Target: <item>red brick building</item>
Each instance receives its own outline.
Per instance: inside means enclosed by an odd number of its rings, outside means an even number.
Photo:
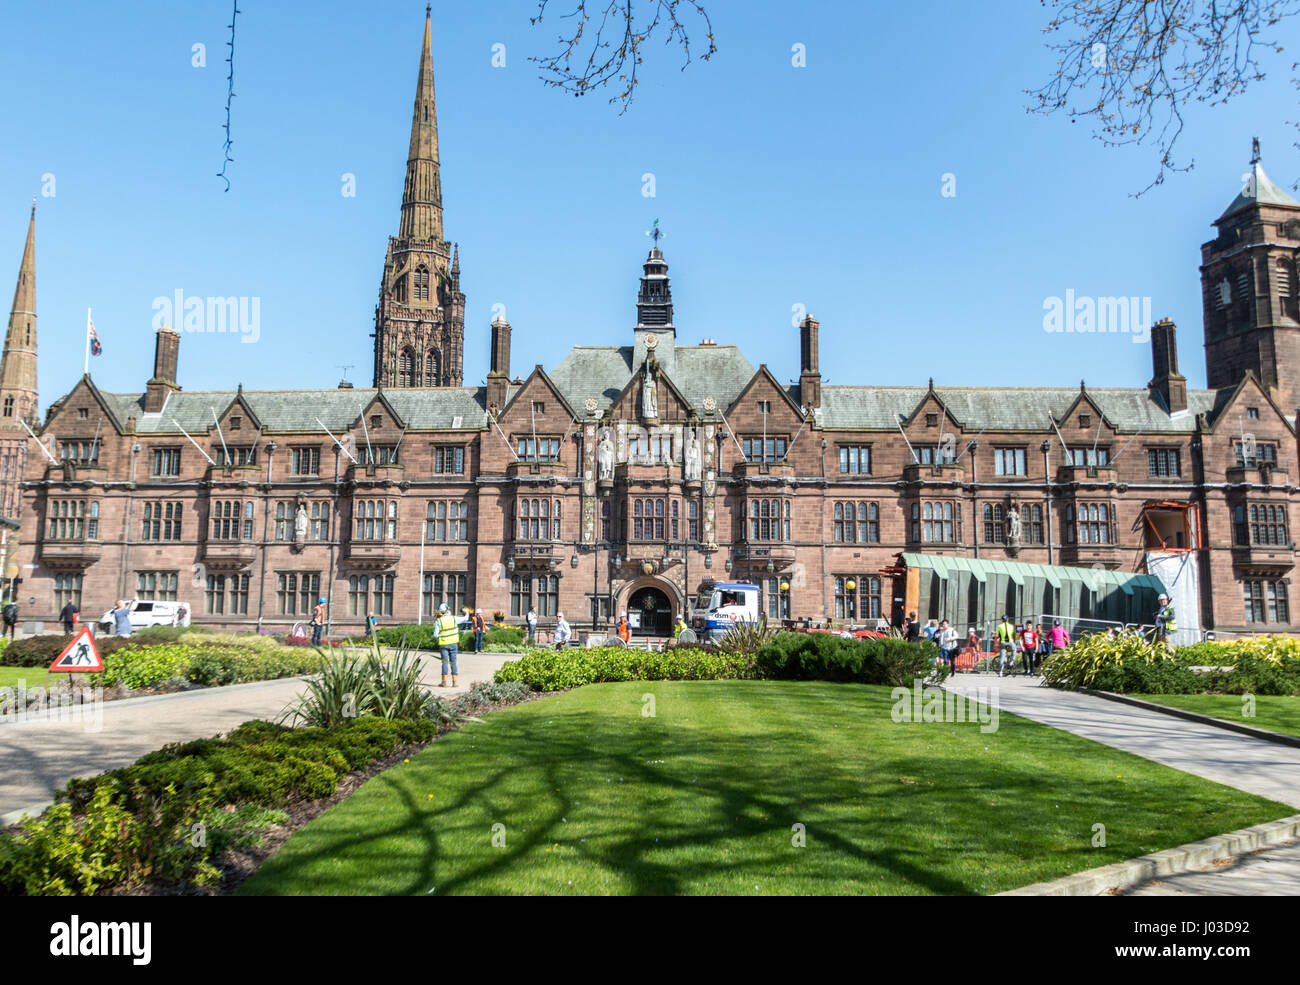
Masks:
[[[1217,221],[1218,237],[1202,247],[1209,390],[1190,390],[1178,369],[1173,323],[1152,327],[1153,376],[1147,386],[1010,389],[924,385],[830,386],[822,383],[820,325],[810,314],[789,341],[800,350],[800,381],[786,386],[732,345],[677,339],[667,262],[656,245],[644,262],[633,324],[623,345],[574,347],[557,365],[515,375],[510,365],[510,325],[498,318],[489,330],[491,371],[484,387],[461,387],[464,305],[457,252],[444,241],[429,31],[426,23],[400,228],[386,253],[376,325],[375,389],[189,392],[179,387],[177,333],[159,331],[152,374],[141,393],[105,394],[86,376],[49,408],[41,434],[56,459],[28,453],[23,494],[24,619],[51,621],[68,598],[96,616],[116,598],[135,595],[189,601],[198,623],[280,627],[306,618],[316,597],[329,599],[333,631],[357,630],[372,610],[383,624],[426,618],[443,601],[519,618],[534,604],[545,626],[561,610],[578,626],[633,609],[645,632],[666,633],[674,617],[711,580],[755,580],[770,616],[818,621],[888,619],[903,602],[892,575],[901,552],[1157,573],[1191,586],[1181,623],[1228,630],[1292,630],[1290,586],[1295,557],[1288,517],[1297,497],[1295,426],[1300,349],[1296,255],[1300,245],[1300,205],[1269,182],[1256,158],[1253,181]],[[1002,599],[950,599],[936,613],[963,623],[1001,613]]]

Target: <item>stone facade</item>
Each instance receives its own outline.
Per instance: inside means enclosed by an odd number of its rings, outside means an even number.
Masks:
[[[377,323],[375,389],[185,392],[176,382],[178,336],[159,331],[154,374],[141,394],[102,392],[88,376],[48,410],[42,439],[72,448],[100,433],[97,460],[29,458],[24,486],[24,618],[50,621],[68,597],[96,618],[116,597],[178,597],[204,625],[288,626],[307,617],[318,596],[329,599],[332,632],[356,632],[373,611],[382,624],[427,619],[437,603],[497,610],[518,622],[530,603],[548,626],[562,609],[575,626],[632,611],[642,633],[666,635],[673,619],[714,581],[757,581],[773,618],[844,623],[896,618],[903,599],[896,567],[901,551],[1127,570],[1174,558],[1195,568],[1199,582],[1199,613],[1180,617],[1218,630],[1296,629],[1289,604],[1295,553],[1289,526],[1297,485],[1295,411],[1287,386],[1300,367],[1283,346],[1255,347],[1256,360],[1222,377],[1228,342],[1206,337],[1212,389],[1190,391],[1177,366],[1175,326],[1167,320],[1154,327],[1152,380],[1146,386],[1012,389],[928,385],[830,386],[820,375],[820,345],[835,338],[810,314],[790,341],[800,358],[799,383],[786,386],[730,344],[682,345],[676,334],[668,262],[656,244],[645,260],[625,345],[576,346],[551,369],[514,377],[509,366],[512,327],[502,317],[491,324],[491,369],[484,387],[460,387],[460,343],[429,329],[436,344],[452,345],[433,385],[407,385],[387,369],[397,337],[383,298]],[[398,243],[417,244],[432,274],[444,252],[434,141],[432,158],[413,134],[411,161],[435,161],[432,186],[408,167],[401,236],[389,242],[384,290],[394,285]],[[1230,209],[1234,229],[1300,247],[1300,205],[1270,194]],[[1294,281],[1255,281],[1256,310],[1285,313],[1294,304]],[[463,317],[454,253],[447,270],[443,318]],[[1257,318],[1221,329],[1242,352],[1261,329]],[[427,23],[416,113],[433,90]],[[1210,289],[1223,252],[1207,243],[1202,276]],[[408,221],[408,199],[419,197],[424,218]]]

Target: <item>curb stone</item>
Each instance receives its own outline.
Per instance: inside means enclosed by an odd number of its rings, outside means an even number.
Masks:
[[[1300,748],[1300,737],[1263,729],[1232,721],[1186,710],[1145,701],[1121,694],[1085,688],[1079,688],[1076,693],[1081,693],[1129,705],[1242,734],[1255,738],[1290,746]]]
[[[1001,896],[1099,896],[1117,889],[1128,889],[1156,878],[1172,876],[1206,866],[1217,859],[1244,855],[1300,837],[1300,814],[1284,818],[1121,862],[1099,867],[1051,881],[1042,882],[997,894]]]

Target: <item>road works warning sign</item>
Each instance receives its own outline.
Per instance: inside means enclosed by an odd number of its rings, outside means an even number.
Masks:
[[[88,626],[83,626],[74,638],[50,666],[48,671],[55,672],[86,673],[97,673],[104,671],[104,665],[96,647],[92,633]]]

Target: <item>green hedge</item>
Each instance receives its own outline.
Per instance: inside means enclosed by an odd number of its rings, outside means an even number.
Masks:
[[[184,681],[209,686],[275,679],[317,673],[326,659],[314,648],[287,648],[266,637],[201,634],[168,626],[160,631],[152,629],[126,639],[109,636],[95,640],[106,667],[100,680],[106,687],[121,683],[134,690],[170,681]],[[56,658],[69,639],[63,636],[40,636],[18,641],[0,655],[0,663],[18,666],[46,666]]]
[[[432,623],[417,625],[403,625],[380,628],[377,632],[379,642],[385,646],[396,647],[404,644],[416,650],[438,650],[436,629]],[[521,627],[497,626],[489,623],[484,639],[485,644],[515,647],[523,642],[526,632]],[[473,632],[462,632],[459,637],[458,646],[463,651],[473,650]]]
[[[752,658],[726,653],[711,653],[685,648],[670,649],[662,653],[619,648],[597,648],[591,650],[569,649],[562,651],[539,649],[527,653],[518,660],[505,663],[494,675],[497,682],[520,681],[539,691],[551,691],[595,683],[641,680],[712,680],[753,678],[756,674]]]
[[[757,650],[757,663],[764,677],[779,679],[818,680],[908,686],[917,678],[924,679],[934,674],[943,676],[947,668],[936,667],[937,649],[931,642],[909,642],[896,638],[878,638],[848,639],[833,634],[781,632],[771,642]]]
[[[210,860],[225,847],[276,818],[264,809],[281,807],[295,799],[315,799],[333,794],[344,774],[363,767],[404,745],[429,741],[439,731],[436,722],[360,718],[332,729],[293,729],[263,721],[248,722],[225,737],[169,745],[127,766],[90,779],[73,779],[44,816],[24,820],[15,834],[0,833],[0,894],[89,895],[107,888],[134,886],[149,880],[210,882],[218,876]]]
[[[13,641],[0,652],[0,665],[24,667],[48,667],[60,654],[72,638],[64,635],[40,635]],[[95,638],[96,647],[102,658],[128,646],[145,646],[152,645],[150,641],[137,638],[123,638],[112,636],[99,636]]]
[[[549,691],[595,683],[637,680],[713,680],[758,678],[820,680],[910,686],[914,679],[945,673],[934,665],[938,650],[931,643],[910,643],[897,639],[845,639],[834,635],[781,632],[752,657],[715,648],[671,647],[661,653],[619,648],[532,650],[516,661],[505,663],[496,673],[496,681],[522,681],[537,690]]]
[[[1206,642],[1175,648],[1148,642],[1132,633],[1113,637],[1092,635],[1054,652],[1041,668],[1046,683],[1069,690],[1083,687],[1122,693],[1176,694],[1219,693],[1300,696],[1300,642],[1287,637],[1262,637],[1238,641]],[[1192,667],[1215,668],[1207,671],[1193,671]]]

